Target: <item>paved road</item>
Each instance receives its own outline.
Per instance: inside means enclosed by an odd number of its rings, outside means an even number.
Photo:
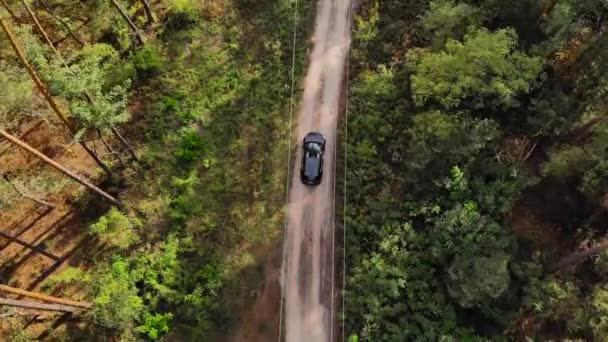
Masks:
[[[319,0],[318,5],[313,47],[305,81],[303,97],[298,115],[296,134],[298,145],[289,198],[285,266],[283,277],[285,305],[285,337],[287,342],[320,342],[329,341],[336,338],[336,330],[333,326],[335,312],[333,303],[334,283],[335,173],[335,155],[339,102],[342,91],[345,61],[350,41],[350,26],[349,11],[352,0]],[[299,181],[299,171],[301,160],[302,137],[310,131],[319,131],[327,138],[324,173],[324,178],[321,184],[315,187],[305,186]]]

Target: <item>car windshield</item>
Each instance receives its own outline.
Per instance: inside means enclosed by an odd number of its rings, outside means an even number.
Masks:
[[[315,142],[310,142],[312,143],[308,143],[308,149],[312,152],[320,152],[321,150],[321,145]]]

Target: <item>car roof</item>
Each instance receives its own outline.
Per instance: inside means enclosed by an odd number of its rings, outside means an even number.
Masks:
[[[312,179],[317,177],[319,175],[320,159],[321,158],[306,158],[305,162],[304,175],[307,177]]]

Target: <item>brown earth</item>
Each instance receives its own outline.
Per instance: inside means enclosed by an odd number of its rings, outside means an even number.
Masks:
[[[78,207],[73,202],[86,190],[77,183],[70,182],[57,193],[51,195],[45,200],[54,204],[56,208],[49,208],[15,194],[14,204],[7,210],[0,212],[0,281],[11,286],[30,291],[42,291],[41,286],[48,277],[59,272],[69,265],[79,265],[79,252],[91,249],[84,226],[86,218],[81,215]],[[99,177],[96,164],[80,145],[71,143],[61,130],[41,121],[25,126],[19,135],[21,139],[61,164],[81,175],[94,179]],[[62,314],[48,313],[40,314],[38,320],[20,316],[3,319],[0,323],[0,340],[27,327],[28,335],[41,339],[60,332],[75,324]],[[3,142],[0,145],[0,173],[33,170],[50,167],[16,147]],[[84,300],[79,293],[67,289],[54,295],[73,300]],[[35,313],[19,309],[19,314]],[[4,297],[17,298],[7,294],[0,294]]]

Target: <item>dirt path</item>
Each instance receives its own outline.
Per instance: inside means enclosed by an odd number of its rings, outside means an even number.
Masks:
[[[345,61],[350,41],[350,26],[349,11],[351,4],[350,0],[319,0],[314,38],[314,45],[305,81],[302,106],[297,119],[296,139],[298,146],[289,199],[285,263],[283,278],[285,303],[284,314],[285,338],[287,342],[309,341],[320,342],[333,340],[337,334],[333,325],[335,312],[333,302],[335,292],[334,279],[335,178],[335,155],[339,102],[344,74]],[[301,142],[304,135],[311,131],[321,132],[326,138],[327,142],[324,171],[324,178],[321,184],[315,187],[304,186],[299,180],[299,171],[301,156]]]

